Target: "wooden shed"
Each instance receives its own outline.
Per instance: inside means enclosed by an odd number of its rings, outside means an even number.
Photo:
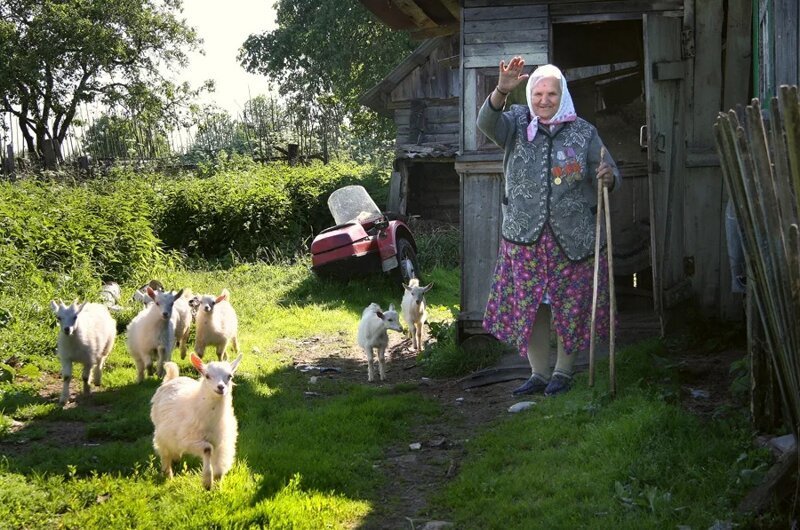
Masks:
[[[453,160],[459,182],[462,247],[460,339],[482,332],[481,325],[499,243],[503,189],[502,152],[475,129],[477,111],[497,81],[498,63],[515,55],[524,56],[527,65],[553,63],[564,69],[579,115],[594,123],[621,169],[625,186],[612,196],[615,268],[619,293],[645,300],[663,330],[671,308],[689,299],[710,316],[725,319],[741,319],[741,300],[731,293],[724,223],[725,193],[713,136],[713,124],[719,111],[750,101],[753,4],[747,0],[706,2],[687,0],[548,1],[544,0],[462,0],[455,9],[455,0],[360,0],[387,25],[423,37],[450,35],[458,61],[458,151]],[[411,115],[406,129],[403,116],[395,112],[399,132],[413,129]],[[509,102],[525,102],[523,86],[509,97]],[[410,70],[403,79],[413,84],[425,77]],[[429,97],[423,83],[419,99]],[[417,62],[420,72],[432,66]],[[398,101],[393,92],[388,101]]]
[[[460,141],[460,54],[457,34],[426,39],[421,45],[378,84],[360,98],[361,103],[394,119],[397,128],[396,149],[397,154],[391,184],[389,209],[403,214],[452,223],[458,223],[460,210],[459,193],[459,177],[455,170],[454,164]]]

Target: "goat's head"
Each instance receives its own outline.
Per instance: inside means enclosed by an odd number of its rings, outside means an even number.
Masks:
[[[233,380],[233,376],[242,358],[242,353],[232,362],[222,361],[216,361],[206,364],[195,354],[191,354],[191,360],[192,364],[203,377],[202,382],[205,388],[220,396],[224,396],[230,393],[234,385]]]
[[[389,330],[389,329],[402,332],[403,329],[400,323],[399,316],[397,312],[394,308],[393,304],[390,304],[388,311],[377,311],[376,314],[378,317],[382,319],[385,329]]]
[[[167,320],[171,318],[174,302],[182,296],[184,289],[177,291],[154,291],[151,287],[147,286],[147,295],[152,299],[159,309],[163,319]]]
[[[230,294],[228,289],[224,288],[219,296],[209,295],[205,295],[199,298],[197,303],[199,308],[206,312],[212,312],[216,304],[224,301],[228,300]]]
[[[424,301],[424,295],[432,288],[433,284],[432,282],[426,286],[419,286],[419,283],[417,279],[412,279],[409,283],[409,285],[403,284],[403,286],[406,292],[409,293],[412,298],[417,305],[421,305]]]
[[[61,300],[56,301],[51,299],[50,306],[51,310],[55,313],[57,319],[61,330],[66,335],[72,335],[76,329],[77,317],[86,305],[88,303],[79,304],[76,298],[69,306],[65,305]]]

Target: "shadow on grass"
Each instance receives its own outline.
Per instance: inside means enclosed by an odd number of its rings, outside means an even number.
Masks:
[[[311,274],[287,292],[284,299],[277,303],[283,307],[293,306],[320,305],[327,308],[338,307],[346,309],[360,315],[364,308],[371,302],[375,302],[385,309],[392,302],[398,310],[404,293],[403,288],[389,275],[378,274],[353,278],[349,280],[338,280],[322,278]],[[435,269],[425,275],[425,281],[434,283],[434,288],[425,296],[428,303],[447,307],[453,315],[457,315],[459,311],[460,286],[458,273],[448,269]]]
[[[384,479],[375,466],[384,456],[385,448],[404,438],[409,427],[423,418],[435,415],[438,405],[427,401],[415,391],[417,385],[400,382],[400,374],[387,371],[388,382],[367,384],[364,364],[353,359],[320,359],[320,366],[331,366],[330,361],[342,370],[338,374],[318,376],[317,384],[309,384],[310,375],[289,367],[238,382],[236,408],[240,431],[237,456],[263,477],[253,503],[274,496],[296,476],[301,477],[302,489],[334,493],[351,498],[378,501],[377,492]],[[270,394],[270,399],[258,399],[266,392]]]
[[[397,304],[402,296],[402,288],[389,278],[379,274],[343,280],[321,278],[312,274],[304,279],[292,289],[287,292],[284,300],[279,301],[278,305],[284,307],[293,306],[320,305],[324,307],[343,307],[360,314],[366,305],[363,300],[369,299],[387,307],[390,302]]]
[[[59,392],[46,397],[34,391],[7,393],[0,404],[5,415],[14,418],[30,418],[23,426],[4,436],[0,442],[0,453],[8,457],[7,466],[9,471],[25,474],[32,472],[41,473],[84,475],[94,471],[119,473],[124,476],[136,466],[148,461],[152,452],[152,425],[149,419],[150,399],[158,385],[158,380],[150,378],[141,384],[132,383],[112,388],[92,388],[91,396],[73,393],[82,386],[80,379],[72,384],[73,400],[64,408],[58,402]]]
[[[301,491],[378,503],[381,488],[386,479],[376,465],[384,458],[387,447],[404,442],[412,425],[437,415],[438,405],[427,400],[416,391],[416,385],[404,382],[400,363],[388,365],[388,382],[368,384],[363,360],[336,357],[319,359],[320,366],[335,366],[340,370],[322,374],[318,370],[305,373],[289,366],[269,372],[240,373],[237,378],[233,401],[238,423],[237,460],[245,464],[259,481],[251,505],[274,498],[294,479],[299,477]],[[5,466],[8,471],[28,476],[41,473],[85,478],[96,473],[129,478],[146,469],[158,469],[158,460],[152,447],[152,425],[149,418],[150,400],[158,385],[158,380],[149,378],[142,384],[131,383],[110,389],[100,389],[63,410],[57,403],[57,394],[48,399],[31,394],[14,398],[4,397],[5,413],[12,418],[24,407],[47,406],[53,409],[39,412],[19,430],[0,442],[0,452],[8,457]],[[186,457],[186,469],[196,472],[201,466],[199,459]],[[308,382],[312,375],[319,377],[316,385]],[[187,367],[181,362],[181,373],[189,375]],[[180,462],[175,468],[178,474],[183,473]]]

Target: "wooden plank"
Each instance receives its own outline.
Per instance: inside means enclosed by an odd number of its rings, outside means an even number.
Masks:
[[[509,31],[501,32],[493,31],[464,34],[464,45],[482,44],[506,42],[526,42],[530,41],[539,42],[546,42],[550,32],[545,28],[537,30],[527,30]]]
[[[653,78],[655,81],[678,80],[683,80],[686,76],[686,70],[687,66],[686,62],[682,60],[676,61],[668,61],[658,62],[653,64]]]
[[[464,45],[464,54],[465,60],[473,56],[480,56],[493,55],[499,58],[507,57],[515,55],[534,55],[542,53],[546,53],[548,47],[546,41],[541,42],[514,43],[498,43],[482,44]]]
[[[751,34],[752,0],[728,0],[726,40],[725,53],[725,74],[723,94],[723,110],[734,108],[738,104],[745,105],[749,103],[748,93],[751,71],[752,51]]]
[[[398,171],[392,171],[390,181],[387,202],[387,211],[394,212],[403,213],[405,212],[400,212],[400,199],[402,174]]]
[[[522,5],[547,4],[549,0],[536,1],[538,0],[464,0],[463,2],[464,8],[493,7]],[[596,0],[588,0],[592,2]]]
[[[495,55],[486,55],[484,56],[476,56],[466,57],[464,60],[464,67],[469,69],[491,67],[497,68],[501,59],[506,59],[509,57],[502,57]],[[524,57],[526,65],[535,66],[549,63],[548,62],[548,56],[547,52],[540,52],[542,53],[530,54],[526,54]],[[517,55],[516,53],[512,55]]]
[[[549,28],[547,16],[542,17],[526,18],[515,20],[510,30],[508,20],[493,20],[464,22],[463,27],[464,34],[494,32],[494,33],[510,31],[515,31],[519,28],[525,28],[526,30],[535,31]]]
[[[457,133],[445,134],[441,134],[424,132],[422,136],[421,145],[428,144],[432,144],[457,145],[459,137]]]
[[[458,134],[461,125],[457,122],[431,122],[426,119],[424,132],[425,136],[431,135],[454,134]]]
[[[547,16],[547,6],[541,5],[522,5],[524,6],[501,7],[490,7],[464,8],[463,13],[463,19],[467,22],[481,20],[490,20],[517,19],[535,17]]]
[[[483,314],[486,305],[499,246],[502,221],[501,200],[503,192],[503,180],[501,174],[482,174],[468,173],[461,176],[461,197],[462,211],[461,216],[462,238],[461,295],[461,312]]]
[[[464,151],[475,151],[477,143],[477,128],[476,124],[478,107],[476,91],[477,91],[477,73],[475,69],[465,69],[463,73],[464,77],[464,103],[462,109],[463,114],[462,127],[462,138]],[[483,99],[480,100],[482,105]]]
[[[467,8],[501,6],[528,5],[552,5],[558,3],[556,0],[464,0],[464,6]],[[570,0],[570,4],[590,4],[598,3],[598,0]],[[674,3],[682,7],[682,0],[676,0]],[[657,2],[649,2],[653,4]],[[621,0],[624,2],[627,0]]]
[[[695,148],[688,145],[686,155],[686,160],[685,164],[687,168],[698,167],[720,167],[720,162],[717,151],[714,149],[705,147]]]
[[[682,279],[683,233],[679,228],[683,220],[682,149],[682,89],[680,81],[654,81],[652,64],[659,62],[679,60],[681,56],[680,42],[681,20],[655,15],[645,15],[644,22],[646,104],[647,108],[649,181],[650,199],[651,253],[654,308],[662,322],[662,335],[664,331],[664,290],[676,284]]]
[[[459,24],[454,22],[454,23],[445,24],[433,27],[430,27],[408,32],[410,38],[415,41],[420,41],[431,38],[456,34],[459,30]]]
[[[702,308],[711,309],[719,307],[721,289],[730,290],[730,284],[720,285],[721,266],[728,267],[727,244],[724,233],[723,185],[721,171],[715,167],[693,167],[686,170],[684,184],[684,201],[685,215],[683,224],[685,255],[694,257],[694,278],[695,300]],[[693,60],[693,72],[691,89],[693,100],[693,111],[687,115],[690,134],[688,140],[689,154],[715,150],[713,126],[721,108],[722,66],[722,34],[724,26],[723,4],[714,2],[695,2],[694,39],[697,52]],[[687,162],[692,158],[687,153]]]
[[[393,0],[393,4],[402,12],[412,19],[415,26],[419,28],[431,28],[436,27],[439,25],[433,20],[412,0]]]
[[[461,20],[461,12],[458,0],[440,0],[440,2],[456,20]]]
[[[642,13],[636,12],[632,12],[630,13],[609,13],[585,15],[561,15],[549,17],[552,24],[557,24],[595,23],[610,21],[635,20],[641,20]]]
[[[633,12],[640,13],[666,11],[682,11],[683,7],[683,0],[660,0],[656,1],[644,0],[616,0],[618,1],[596,2],[574,2],[554,3],[550,5],[550,13],[552,16],[573,15],[584,15],[610,13],[620,13]]]
[[[426,109],[426,120],[442,123],[450,123],[450,122],[458,124],[459,120],[459,110],[458,106],[428,106]]]
[[[800,75],[798,62],[798,50],[800,50],[800,33],[798,25],[800,7],[797,0],[774,0],[775,43],[774,47],[775,55],[775,85],[779,86],[783,84],[800,84]]]

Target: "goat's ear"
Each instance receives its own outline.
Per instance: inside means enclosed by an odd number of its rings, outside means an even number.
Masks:
[[[410,293],[411,289],[408,285],[407,285],[404,283],[402,285],[405,291],[409,291]]]
[[[376,311],[375,313],[380,319],[385,320],[384,313],[380,311]]]
[[[146,292],[149,297],[154,300],[156,299],[156,294],[154,290],[148,285],[146,289]]]
[[[206,368],[202,360],[193,352],[190,357],[192,365],[196,368],[198,372],[205,376],[206,373]]]
[[[181,298],[183,293],[185,289],[180,289],[175,295],[175,299],[177,299]]]
[[[423,292],[428,292],[433,286],[433,281],[423,288]]]
[[[78,298],[75,298],[72,303],[71,305],[76,306],[77,308],[78,304]]]
[[[237,370],[238,366],[242,359],[243,355],[241,352],[237,357],[231,364],[232,373],[233,373]]]
[[[85,308],[88,303],[88,301],[83,302],[85,303],[80,304],[76,313],[77,314],[78,314]],[[77,300],[76,301],[77,303]]]
[[[53,312],[57,312],[59,308],[59,304],[57,304],[55,300],[51,300],[50,304],[50,308]]]
[[[230,293],[229,293],[228,289],[224,288],[219,296],[215,299],[215,303],[219,303],[220,302],[228,299]]]

